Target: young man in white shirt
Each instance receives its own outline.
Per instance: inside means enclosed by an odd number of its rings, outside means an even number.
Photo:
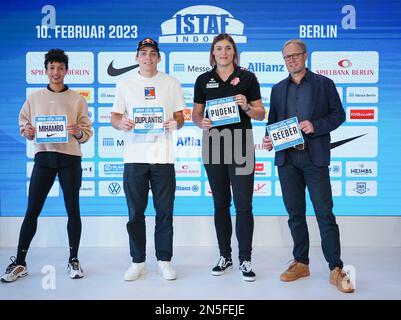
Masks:
[[[129,214],[127,229],[129,236],[130,252],[133,262],[124,275],[125,281],[132,281],[137,279],[146,272],[146,242],[145,211],[147,206],[149,190],[149,184],[152,191],[154,205],[156,213],[155,222],[155,247],[158,264],[162,276],[167,280],[175,280],[177,276],[170,263],[173,252],[173,209],[176,185],[174,164],[175,158],[173,139],[173,131],[182,127],[184,123],[183,111],[185,103],[180,83],[174,78],[157,70],[157,65],[160,61],[160,52],[157,42],[149,38],[138,42],[136,60],[139,65],[139,71],[133,76],[117,83],[116,90],[116,96],[112,111],[111,122],[114,129],[125,131],[124,146],[124,174],[123,183]]]

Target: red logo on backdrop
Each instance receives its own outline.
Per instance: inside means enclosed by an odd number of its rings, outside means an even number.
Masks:
[[[375,118],[375,110],[373,109],[351,109],[350,112],[350,119],[363,119],[374,120]]]
[[[46,70],[44,69],[31,69],[31,72],[30,70],[31,75],[44,75],[46,74]]]
[[[259,172],[264,171],[264,163],[256,163],[255,166],[255,171]]]
[[[78,90],[78,92],[81,96],[85,98],[86,101],[90,100],[91,96],[90,95],[90,91],[88,90]]]
[[[230,83],[231,85],[236,86],[240,81],[241,80],[237,77],[236,77],[232,79]]]
[[[342,59],[344,60],[340,60],[338,63],[339,66],[343,68],[348,68],[352,66],[352,62],[348,59]]]
[[[254,192],[257,192],[263,189],[266,185],[266,183],[257,183],[256,187],[254,187]]]

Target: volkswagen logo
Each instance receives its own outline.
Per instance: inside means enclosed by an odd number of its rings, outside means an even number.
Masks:
[[[110,194],[116,195],[120,193],[121,189],[121,188],[120,184],[116,182],[113,182],[109,184],[108,190]]]

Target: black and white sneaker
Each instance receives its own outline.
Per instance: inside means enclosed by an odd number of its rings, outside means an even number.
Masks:
[[[217,276],[223,275],[226,271],[231,270],[233,265],[232,260],[231,258],[226,258],[222,256],[220,256],[216,263],[215,268],[214,266],[211,272],[212,275]]]
[[[79,262],[80,261],[76,258],[73,258],[68,264],[67,268],[69,275],[70,278],[72,279],[76,279],[83,278],[84,276],[84,274]]]
[[[27,276],[28,274],[27,268],[26,266],[17,264],[14,256],[10,258],[10,259],[12,263],[7,266],[6,271],[1,277],[1,282],[7,283],[16,281],[18,278]]]
[[[252,271],[251,262],[252,261],[243,261],[240,266],[240,269],[239,267],[242,277],[242,279],[245,281],[252,282],[256,280],[256,274]]]

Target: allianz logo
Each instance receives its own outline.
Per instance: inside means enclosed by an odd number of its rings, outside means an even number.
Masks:
[[[193,137],[178,137],[177,140],[177,146],[201,146],[201,140]]]
[[[200,189],[198,185],[195,184],[191,186],[187,186],[177,185],[176,187],[176,191],[177,191],[198,192]]]
[[[284,64],[269,64],[262,62],[250,62],[248,65],[247,69],[252,72],[285,72]]]
[[[244,30],[244,24],[238,20],[234,19],[233,15],[229,12],[219,7],[204,5],[198,5],[196,6],[191,6],[183,9],[174,14],[172,18],[163,22],[161,25],[162,36],[159,37],[159,43],[211,43],[216,35],[220,33],[229,33],[237,43],[247,43],[247,36],[243,36]]]

